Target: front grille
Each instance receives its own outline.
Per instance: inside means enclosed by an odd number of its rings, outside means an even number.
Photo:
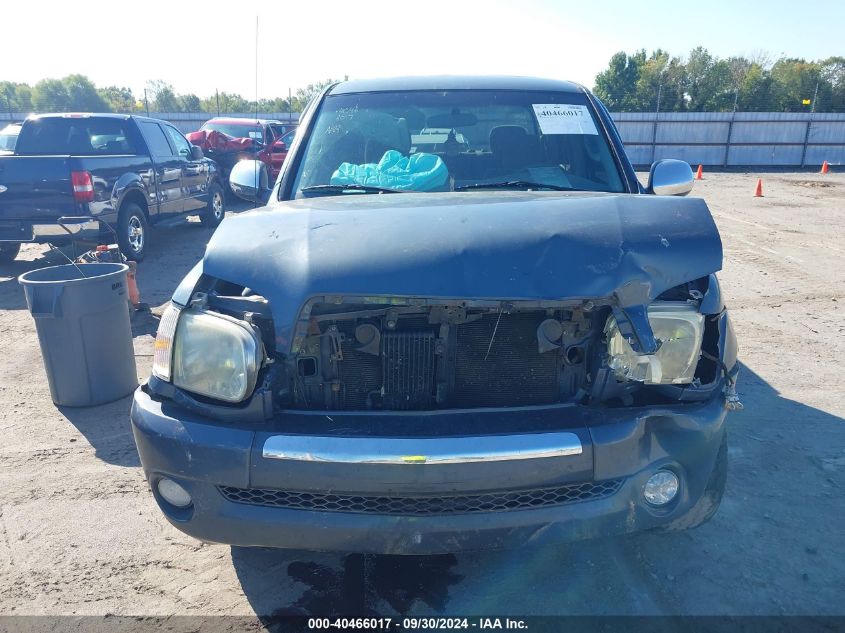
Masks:
[[[418,516],[430,516],[519,510],[563,505],[607,497],[617,492],[623,483],[623,478],[593,482],[587,482],[559,487],[467,495],[454,495],[430,497],[419,496],[398,497],[350,495],[287,491],[268,489],[247,489],[224,486],[219,488],[224,497],[232,502],[290,509],[368,514]]]

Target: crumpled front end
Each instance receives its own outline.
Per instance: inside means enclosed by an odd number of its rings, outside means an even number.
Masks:
[[[160,330],[156,349],[172,362],[138,391],[131,417],[143,465],[165,515],[179,528],[202,539],[246,545],[399,553],[431,553],[694,524],[715,512],[723,485],[724,419],[736,379],[736,342],[714,273],[721,266],[721,244],[704,203],[649,206],[618,196],[520,196],[500,208],[483,198],[445,209],[429,204],[429,223],[422,222],[422,211],[398,200],[381,209],[353,205],[342,212],[323,200],[322,207],[258,213],[223,222],[204,261],[175,293],[168,332]],[[210,335],[245,341],[248,353],[205,369],[209,349],[184,350],[185,328],[211,322]],[[176,481],[192,499],[190,510],[172,507],[157,488],[164,479]],[[406,228],[364,243],[363,225],[388,227],[388,219]],[[214,392],[237,377],[245,395],[226,389],[226,402]],[[410,238],[408,226],[419,228],[421,241]],[[429,233],[437,226],[445,231],[437,241]]]

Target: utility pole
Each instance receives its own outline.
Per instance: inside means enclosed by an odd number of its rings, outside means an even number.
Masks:
[[[290,86],[289,88],[289,96],[288,100],[289,110],[289,122],[292,122],[292,92]]]
[[[259,51],[258,47],[259,25],[259,16],[256,16],[255,35],[255,114],[256,122],[258,118],[258,69]]]
[[[661,81],[659,81],[657,98],[656,109],[656,114],[659,114],[660,110],[660,105],[662,89],[662,73],[661,76]]]
[[[147,90],[148,89],[144,88],[144,98],[146,113],[149,118],[150,115],[149,104],[147,94]]]
[[[662,92],[662,80],[665,68],[659,73],[658,80],[658,89],[656,105],[655,117],[653,125],[651,161],[653,163],[655,159],[656,151],[656,140],[659,120],[660,104]]]
[[[725,150],[723,162],[723,167],[727,167],[729,162],[733,128],[738,104],[739,83],[735,88],[735,96],[730,121],[729,119],[728,130],[725,146]]]
[[[216,105],[217,115],[219,118],[220,114],[220,109],[219,90],[215,88],[216,98]]]

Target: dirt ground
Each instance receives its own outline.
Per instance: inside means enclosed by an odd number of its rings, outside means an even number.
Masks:
[[[739,391],[746,410],[729,415],[730,471],[727,492],[721,510],[709,524],[689,533],[641,535],[562,546],[431,557],[342,556],[292,551],[250,550],[198,543],[170,526],[155,506],[140,468],[128,422],[129,398],[93,409],[58,409],[51,403],[34,327],[15,276],[33,268],[60,262],[57,255],[40,246],[26,246],[16,264],[0,272],[0,614],[170,615],[175,614],[271,614],[288,608],[312,615],[328,609],[360,612],[361,603],[385,615],[410,614],[845,614],[845,496],[845,174],[763,174],[765,198],[752,197],[758,174],[706,174],[693,193],[707,199],[722,234],[726,257],[721,279],[740,342],[742,369]],[[137,273],[143,299],[155,307],[164,303],[182,277],[201,256],[212,231],[192,223],[156,232],[150,254]],[[133,321],[139,376],[149,374],[156,319],[146,313]]]

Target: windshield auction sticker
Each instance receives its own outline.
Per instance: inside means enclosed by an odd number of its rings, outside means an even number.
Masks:
[[[579,134],[584,135],[589,134],[598,135],[597,129],[587,107],[583,105],[559,104],[532,104],[534,111],[543,134]]]

